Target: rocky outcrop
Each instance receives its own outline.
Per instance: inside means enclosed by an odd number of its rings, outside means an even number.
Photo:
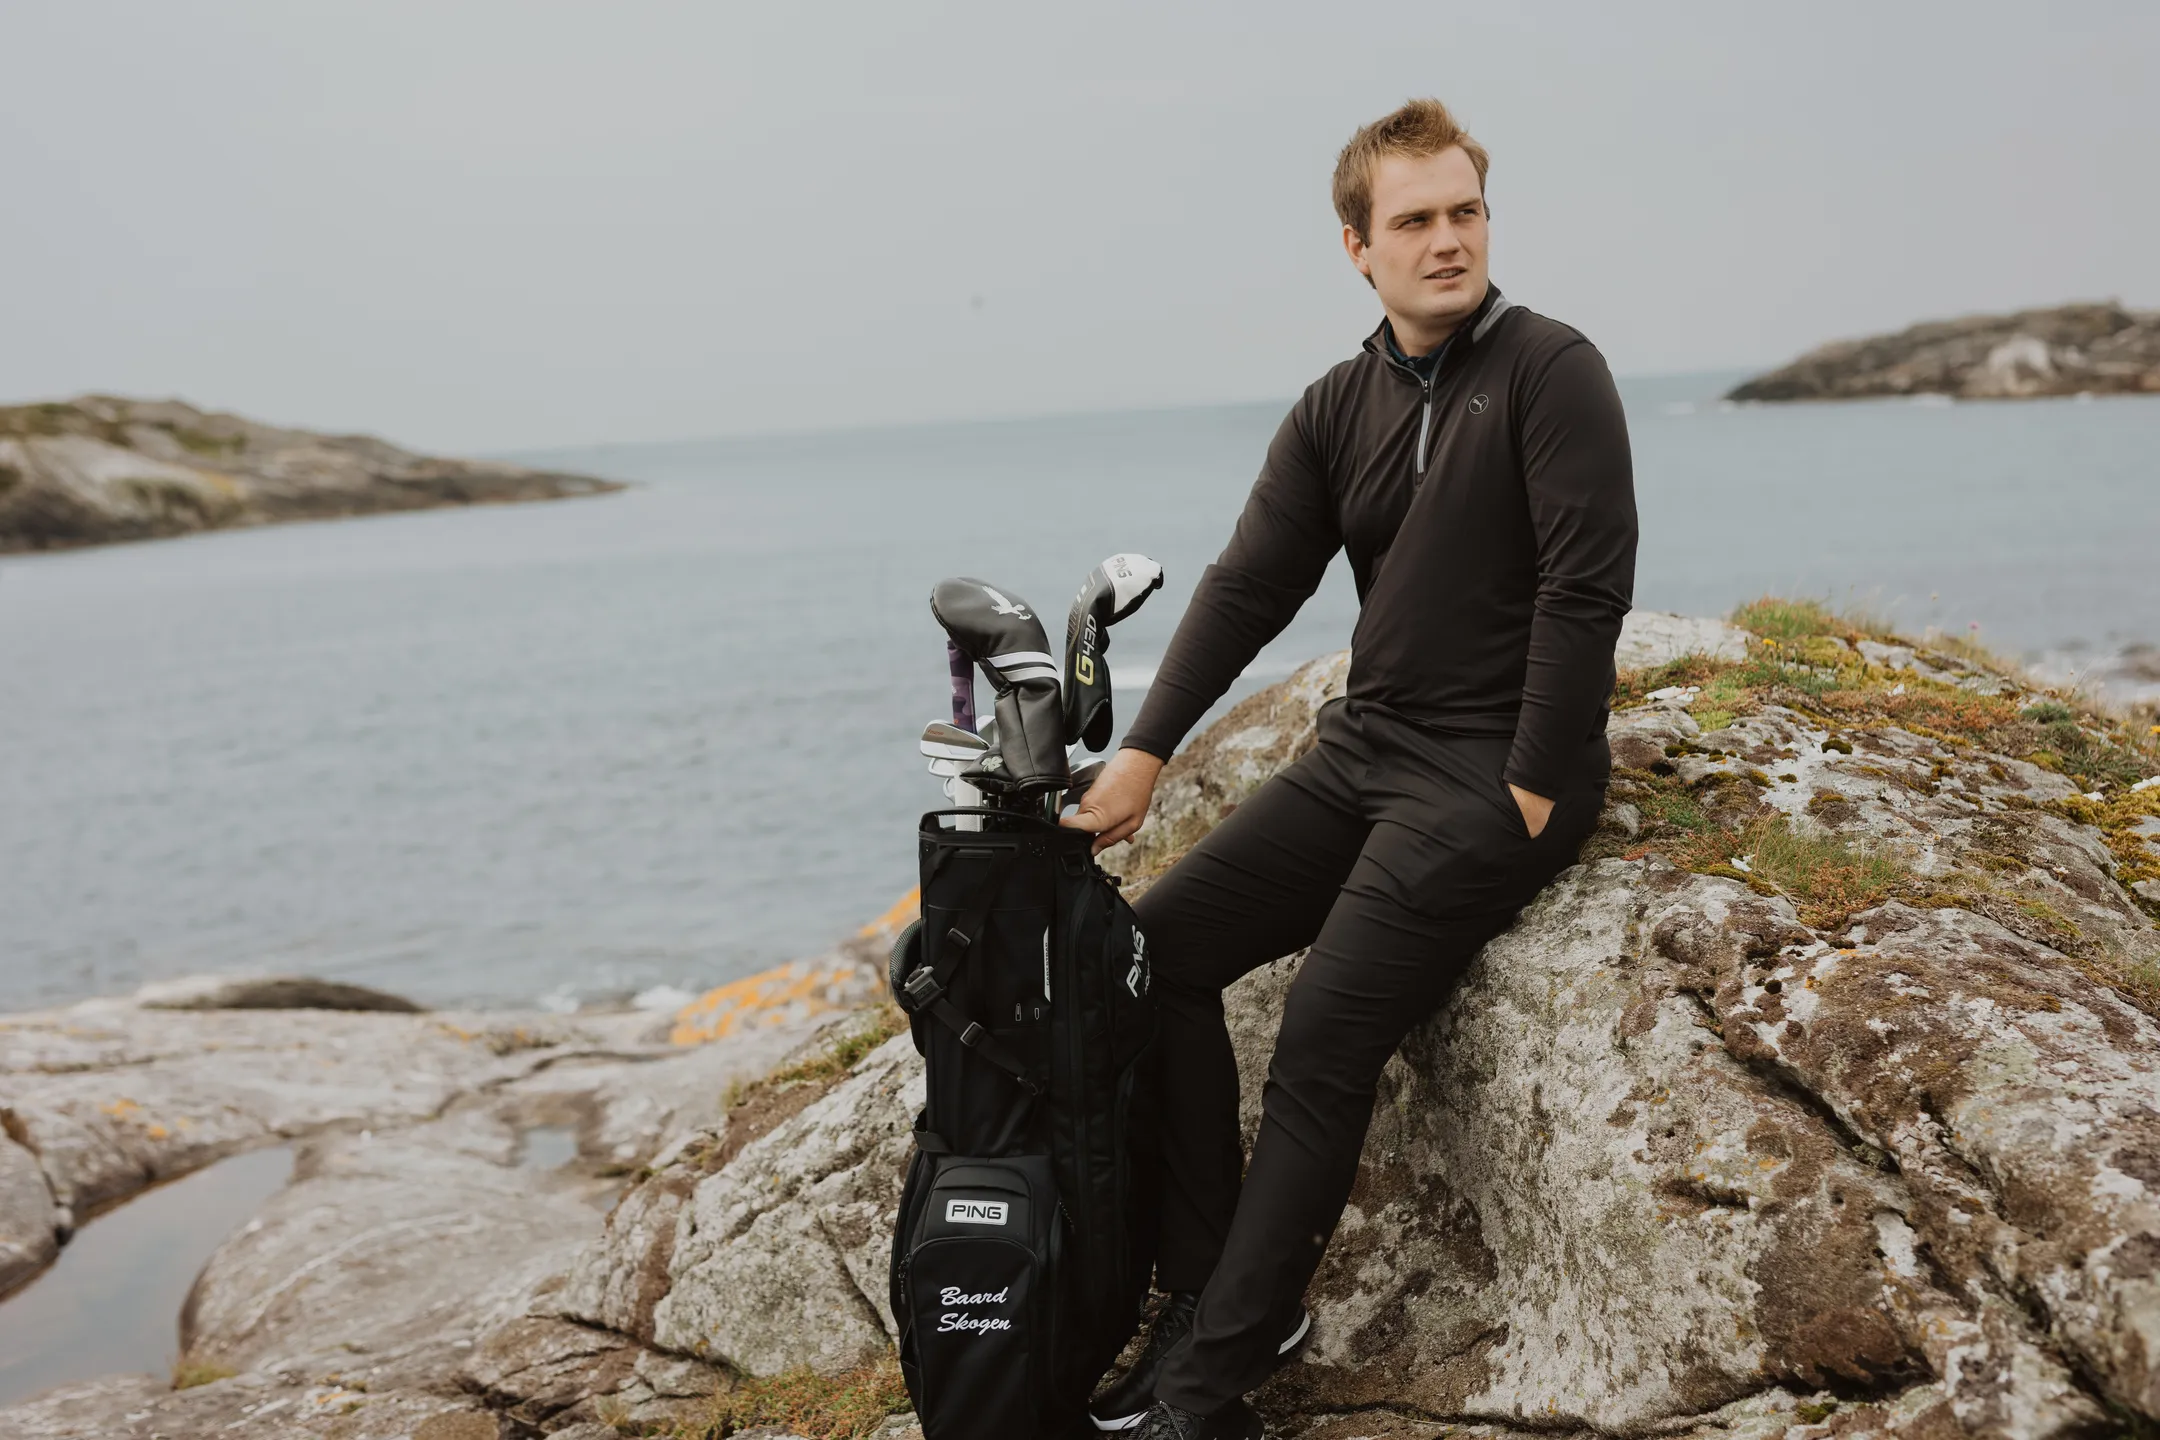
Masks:
[[[1979,751],[1920,721],[1847,727],[1796,689],[1789,704],[1746,702],[1729,688],[1736,671],[1775,693],[1801,676],[1871,677],[1883,704],[2017,705],[2012,682],[1953,657],[1821,635],[1775,650],[1727,627],[1677,626],[1652,618],[1631,634],[1648,663],[1697,649],[1704,683],[1661,685],[1614,716],[1615,802],[1586,862],[1565,874],[1479,960],[1461,990],[1388,1067],[1352,1203],[1312,1290],[1315,1343],[1259,1397],[1284,1434],[1318,1437],[1549,1433],[2065,1437],[2104,1433],[2124,1414],[2160,1415],[2160,1176],[2145,1177],[2160,1106],[2160,1033],[2131,978],[2160,964],[2160,932],[2117,880],[2121,866],[2074,780],[2033,760]],[[922,1071],[904,1036],[866,1057],[834,1088],[718,1165],[685,1151],[627,1197],[556,1301],[560,1318],[755,1373],[855,1367],[887,1346],[886,1235]],[[1319,661],[1232,711],[1165,772],[1152,825],[1120,858],[1139,885],[1311,741],[1314,709],[1342,686],[1341,656]],[[1250,975],[1226,996],[1252,1126],[1294,955]],[[1793,872],[1776,847],[1798,837],[1818,845],[1816,873]],[[1824,887],[1855,883],[1839,866],[1876,877],[1841,907]],[[1672,828],[1684,805],[1702,831]]]
[[[177,535],[224,527],[440,507],[592,495],[623,488],[615,482],[500,463],[421,456],[366,436],[332,436],[279,428],[177,402],[86,396],[67,402],[0,408],[0,552],[56,548]]]
[[[1923,323],[1892,335],[1826,344],[1782,368],[1746,381],[1727,396],[1735,401],[1781,401],[1937,394],[1971,399],[2019,398],[2094,393],[2160,393],[2160,312],[2133,311],[2111,302]]]
[[[663,1014],[431,1013],[384,993],[294,977],[208,977],[149,986],[134,996],[0,1018],[0,1233],[0,1289],[31,1279],[86,1216],[231,1153],[270,1144],[298,1144],[292,1181],[208,1260],[179,1318],[183,1368],[202,1383],[178,1390],[162,1377],[128,1376],[68,1386],[0,1413],[0,1434],[18,1440],[320,1437],[324,1440],[494,1440],[520,1433],[519,1413],[597,1424],[596,1401],[661,1414],[711,1393],[721,1378],[709,1365],[645,1349],[624,1336],[542,1318],[636,1167],[726,1124],[732,1096],[855,1016],[880,987],[868,940],[821,958],[785,965],[697,1001],[693,1021],[725,1030],[723,1041],[679,1040],[683,1019]],[[536,1156],[543,1137],[565,1153]]]
[[[1757,607],[1754,635],[1718,623],[1635,617],[1611,729],[1616,768],[1603,828],[1387,1067],[1352,1200],[1311,1291],[1315,1341],[1257,1397],[1279,1435],[1304,1440],[1558,1435],[2055,1440],[2138,1431],[2160,1416],[2160,912],[2128,888],[2160,874],[2160,752],[1964,656],[1857,633],[1790,607]],[[182,1393],[127,1380],[65,1390],[0,1415],[0,1434],[378,1435],[425,1423],[574,1437],[709,1430],[742,1387],[889,1372],[888,1235],[923,1083],[920,1059],[875,1007],[831,1023],[794,1006],[863,989],[797,972],[719,991],[677,1017],[665,1059],[660,1025],[599,1017],[452,1025],[486,1042],[436,1110],[381,1101],[378,1127],[314,1132],[290,1188],[211,1260],[184,1316],[190,1356],[240,1373]],[[1346,659],[1332,656],[1240,704],[1166,769],[1149,829],[1115,856],[1136,890],[1312,741],[1314,710],[1342,688]],[[1225,996],[1252,1129],[1282,1003],[1300,962],[1292,955],[1250,974]],[[31,1025],[47,1086],[141,1006],[116,1001]],[[559,1169],[518,1168],[531,1125],[575,1128],[579,1160]],[[51,1093],[9,1132],[50,1169],[42,1137],[64,1135]],[[322,1011],[301,1026],[425,1027],[446,1018]],[[160,1024],[250,1024],[261,1013],[163,1011]],[[93,1170],[62,1146],[61,1176]],[[615,1199],[616,1164],[640,1166]]]
[[[677,1021],[636,1011],[569,1016],[507,1012],[430,1012],[381,992],[301,978],[214,977],[146,986],[138,995],[0,1017],[0,1293],[33,1276],[76,1225],[144,1190],[242,1151],[330,1134],[401,1133],[401,1142],[502,1161],[514,1147],[500,1137],[546,1126],[575,1132],[580,1152],[598,1167],[630,1168],[724,1116],[726,1090],[763,1074],[835,1015],[847,1015],[880,991],[878,968],[849,952],[783,966],[730,988],[720,1011],[731,1017],[725,1047],[672,1040]],[[485,1142],[448,1121],[477,1105],[494,1128]]]

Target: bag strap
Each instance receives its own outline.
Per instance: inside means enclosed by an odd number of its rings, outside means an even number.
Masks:
[[[934,1155],[945,1155],[954,1153],[953,1147],[944,1137],[926,1127],[927,1113],[926,1109],[916,1116],[913,1128],[913,1138],[918,1149]]]
[[[1033,1096],[1043,1091],[1028,1073],[1026,1065],[980,1023],[963,1014],[946,996],[952,978],[984,931],[1011,856],[1008,850],[990,852],[987,865],[954,925],[938,936],[924,929],[924,960],[903,983],[902,992],[910,1010],[929,1014],[952,1030],[964,1045],[1007,1074]],[[940,960],[941,953],[949,950],[954,957],[949,963]],[[941,855],[933,867],[941,867],[945,857]]]

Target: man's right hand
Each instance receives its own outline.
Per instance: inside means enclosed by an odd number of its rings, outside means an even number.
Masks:
[[[1095,854],[1134,835],[1142,826],[1164,761],[1150,753],[1134,748],[1123,748],[1108,763],[1102,773],[1086,791],[1076,812],[1060,821],[1062,825],[1096,833]]]

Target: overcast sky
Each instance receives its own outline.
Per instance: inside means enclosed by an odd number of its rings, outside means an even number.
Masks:
[[[0,401],[102,390],[182,398],[272,419],[459,451],[1286,397],[1353,349],[1378,312],[1341,253],[1326,188],[1334,154],[1353,127],[1417,93],[1445,98],[1493,153],[1494,277],[1514,297],[1587,331],[1623,375],[1772,364],[1820,341],[1948,314],[2110,296],[2160,306],[2160,4],[2086,4],[1319,4],[540,3],[536,0],[0,0]]]

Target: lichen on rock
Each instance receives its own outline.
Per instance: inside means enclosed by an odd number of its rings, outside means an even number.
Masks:
[[[1312,1289],[1316,1342],[1259,1397],[1286,1434],[1436,1434],[1442,1425],[1510,1432],[2074,1436],[2105,1429],[2113,1412],[2154,1415],[2160,1174],[2148,1178],[2160,1120],[2160,1033],[2147,1009],[2160,939],[2080,798],[2104,770],[2150,763],[2122,725],[2077,711],[2083,751],[2049,762],[2024,684],[1969,657],[1851,632],[1815,607],[1772,606],[1741,614],[1760,630],[1638,625],[1611,728],[1617,772],[1606,824],[1585,855],[1488,947],[1452,999],[1388,1065],[1352,1201]],[[668,1293],[652,1306],[651,1340],[746,1372],[859,1365],[892,1334],[883,1294],[890,1218],[920,1085],[920,1062],[900,1038],[709,1174],[662,1165],[646,1188],[673,1188],[671,1235],[628,1199],[590,1271],[650,1274],[663,1246]],[[1331,656],[1237,706],[1165,770],[1149,828],[1113,862],[1139,888],[1312,741],[1314,710],[1342,689],[1347,656]],[[1283,997],[1298,971],[1293,955],[1257,970],[1225,994],[1251,1132]]]

